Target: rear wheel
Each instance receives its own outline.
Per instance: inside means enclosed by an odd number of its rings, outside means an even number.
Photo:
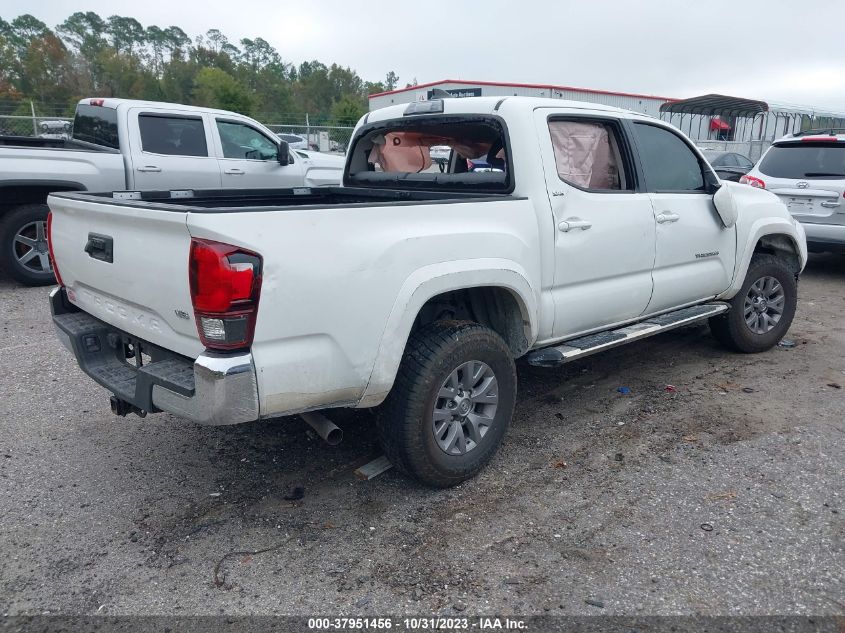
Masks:
[[[477,474],[495,454],[510,422],[515,404],[516,390],[515,366],[507,345],[495,332],[478,324],[464,321],[443,321],[427,326],[412,336],[406,348],[394,386],[379,413],[379,432],[382,445],[392,463],[404,472],[426,485],[434,487],[453,486]]]
[[[754,353],[768,350],[778,343],[787,332],[794,317],[797,301],[797,283],[795,277],[782,260],[767,254],[759,254],[752,257],[744,284],[735,297],[730,301],[731,309],[728,313],[710,319],[710,328],[715,338],[730,349],[746,353]]]
[[[27,204],[10,209],[0,217],[0,266],[14,279],[24,284],[32,286],[55,284],[55,278],[49,257],[47,238],[47,217],[49,210],[46,204]]]

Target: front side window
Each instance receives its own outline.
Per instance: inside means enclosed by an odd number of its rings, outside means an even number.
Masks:
[[[697,156],[680,136],[665,128],[643,123],[635,123],[634,127],[639,147],[640,158],[644,169],[646,182],[649,192],[702,192],[706,188],[701,165]]]
[[[174,116],[165,116],[154,114],[139,114],[138,118],[142,147],[142,151],[158,154],[197,157],[208,157],[208,152],[204,127],[202,118]]]
[[[236,122],[217,120],[217,126],[221,140],[224,158],[256,160],[268,161],[276,159],[278,152],[278,145],[260,132],[250,126]]]
[[[630,179],[626,177],[617,133],[613,126],[602,121],[568,120],[553,120],[548,123],[558,176],[564,181],[584,189],[604,191],[629,189]]]

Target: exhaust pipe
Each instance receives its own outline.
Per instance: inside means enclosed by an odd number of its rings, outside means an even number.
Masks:
[[[343,431],[326,417],[322,414],[317,412],[301,413],[300,417],[313,428],[315,432],[331,446],[336,446],[343,440]]]

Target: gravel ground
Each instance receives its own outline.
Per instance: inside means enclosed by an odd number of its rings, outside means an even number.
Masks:
[[[725,352],[710,338],[706,327],[687,328],[550,371],[520,364],[520,393],[514,423],[497,458],[479,477],[447,492],[426,490],[390,471],[367,483],[354,478],[352,470],[376,455],[368,412],[337,412],[347,437],[341,447],[327,447],[296,418],[224,428],[204,428],[164,414],[122,419],[111,416],[106,393],[84,376],[53,336],[44,288],[22,288],[0,277],[0,513],[0,611],[9,614],[464,614],[745,614],[845,614],[845,388],[845,257],[815,256],[801,281],[798,317],[789,335],[798,345],[750,357]],[[304,486],[304,498],[290,500],[297,486]]]

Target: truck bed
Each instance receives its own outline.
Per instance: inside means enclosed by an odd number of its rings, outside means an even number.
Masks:
[[[25,136],[0,136],[0,147],[54,150],[66,150],[96,152],[119,153],[119,150],[93,144],[73,139],[48,138]]]
[[[148,191],[124,191],[97,193],[70,192],[53,194],[57,197],[94,202],[107,202],[114,205],[166,211],[198,213],[225,213],[312,208],[373,206],[424,203],[428,204],[509,199],[513,197],[505,194],[482,194],[459,192],[416,191],[355,187],[328,187],[312,188],[304,187],[281,189],[227,189]]]

